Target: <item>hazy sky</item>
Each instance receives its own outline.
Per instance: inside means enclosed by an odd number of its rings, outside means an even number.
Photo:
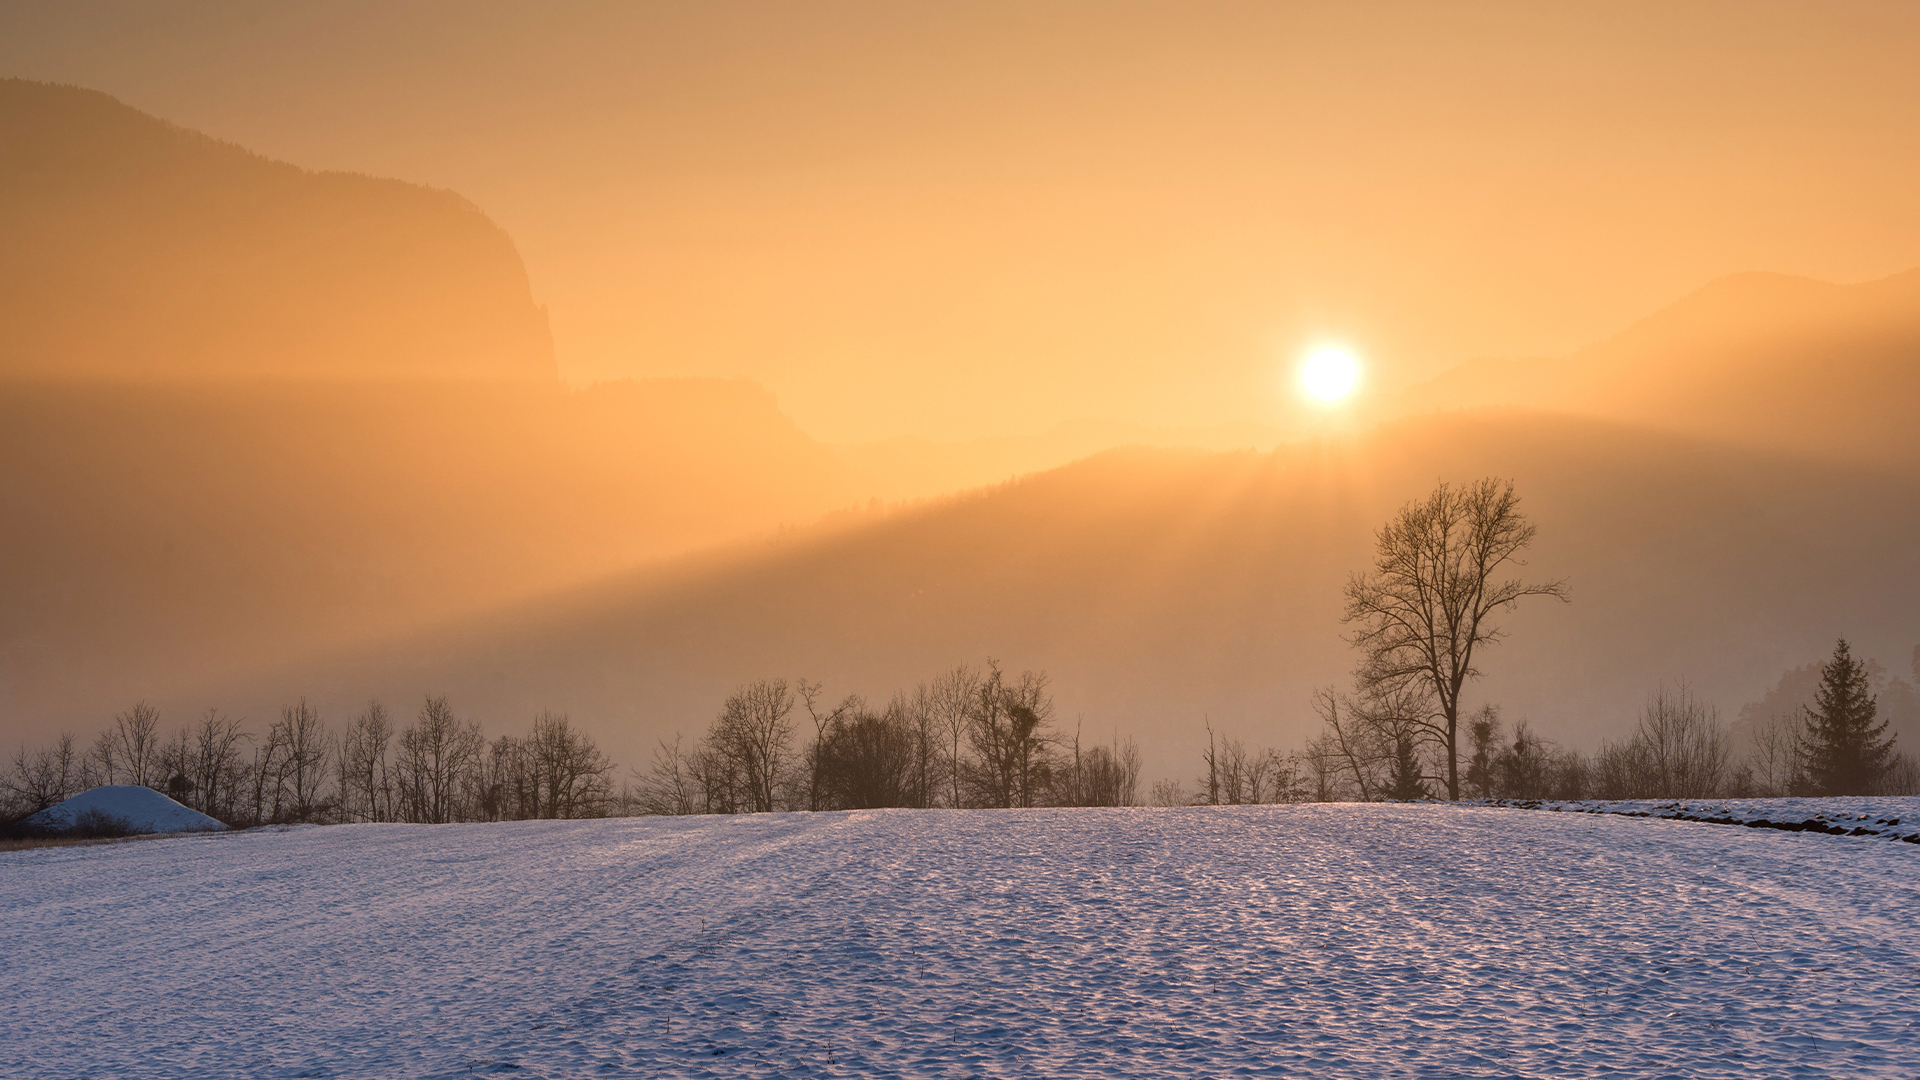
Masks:
[[[1313,338],[1341,337],[1375,361],[1375,385],[1418,377],[1470,356],[1556,354],[1613,331],[1722,273],[1761,268],[1853,282],[1920,265],[1920,11],[1913,3],[1283,4],[541,3],[86,4],[63,1],[0,6],[0,73],[95,87],[149,112],[309,167],[365,171],[458,189],[514,234],[551,316],[562,373],[577,381],[625,375],[743,374],[763,381],[807,430],[830,441],[908,434],[953,438],[1039,430],[1076,416],[1189,426],[1269,417],[1284,401],[1279,372]]]

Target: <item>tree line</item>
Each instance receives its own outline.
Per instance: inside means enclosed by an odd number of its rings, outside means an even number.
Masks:
[[[0,786],[0,820],[12,821],[104,782],[148,785],[228,824],[390,821],[432,823],[645,814],[757,813],[790,810],[1138,805],[1142,755],[1131,738],[1090,746],[1059,728],[1045,672],[1006,673],[991,659],[984,668],[957,666],[875,705],[855,694],[830,702],[819,683],[764,678],[737,688],[695,742],[678,734],[615,791],[612,764],[565,715],[539,714],[526,735],[488,739],[478,723],[458,718],[444,697],[429,697],[404,729],[375,701],[337,732],[305,701],[287,707],[259,738],[217,710],[165,736],[155,709],[138,703],[86,746],[64,733],[51,747],[18,750]],[[1623,799],[1920,793],[1920,765],[1896,749],[1871,691],[1870,670],[1843,639],[1821,671],[1813,705],[1755,726],[1738,758],[1731,732],[1684,683],[1652,693],[1629,736],[1587,755],[1543,739],[1523,720],[1507,725],[1494,705],[1465,706],[1487,650],[1504,637],[1497,616],[1532,598],[1569,599],[1565,581],[1528,582],[1515,574],[1535,536],[1510,482],[1485,479],[1410,502],[1377,531],[1373,565],[1345,585],[1347,639],[1359,654],[1349,691],[1321,690],[1312,695],[1321,730],[1300,749],[1284,754],[1215,735],[1210,724],[1194,791],[1174,779],[1154,783],[1149,801],[1161,805],[1408,799]]]
[[[633,804],[642,812],[668,815],[880,808],[967,808],[1057,806],[1136,806],[1142,757],[1132,739],[1090,746],[1057,730],[1046,674],[1028,670],[1012,676],[990,660],[983,670],[959,665],[876,706],[857,694],[830,703],[817,683],[762,678],[731,694],[702,737],[690,744],[681,735],[660,744],[647,768],[638,775]]]
[[[1778,714],[1740,736],[1683,683],[1654,690],[1643,705],[1629,734],[1588,753],[1540,737],[1524,720],[1506,725],[1495,706],[1481,706],[1466,723],[1462,797],[1485,799],[1649,799],[1920,794],[1920,762],[1896,749],[1883,721],[1876,721],[1863,665],[1851,658],[1844,641],[1824,668],[1826,683],[1848,687],[1843,699],[1829,695],[1797,714]],[[1409,749],[1392,725],[1380,725],[1363,715],[1340,715],[1323,706],[1323,730],[1300,757],[1333,777],[1326,791],[1335,799],[1419,799],[1444,797],[1437,770],[1422,748]]]
[[[18,749],[0,782],[0,820],[16,821],[104,783],[147,786],[233,827],[288,823],[402,822],[435,823],[603,816],[619,808],[610,782],[615,765],[564,715],[542,712],[525,735],[486,736],[480,723],[459,718],[445,697],[427,697],[411,723],[399,727],[380,702],[372,702],[337,731],[306,701],[284,707],[262,735],[214,709],[194,723],[165,733],[157,709],[143,702],[120,714],[88,744],[64,732],[50,746]]]

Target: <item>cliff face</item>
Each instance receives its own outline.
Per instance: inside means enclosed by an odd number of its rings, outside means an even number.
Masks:
[[[239,377],[552,379],[555,364],[545,311],[533,302],[524,267],[508,235],[459,195],[392,180],[300,169],[169,124],[94,91],[0,79],[0,287],[0,377],[164,380]]]

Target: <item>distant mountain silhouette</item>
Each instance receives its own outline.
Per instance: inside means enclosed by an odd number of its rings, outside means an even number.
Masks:
[[[1488,360],[1462,366],[1404,394],[1401,404],[1413,410],[1519,404],[1654,425],[1698,437],[1838,459],[1920,466],[1920,426],[1911,421],[1920,405],[1920,269],[1864,284],[1840,285],[1777,274],[1740,274],[1717,281],[1618,334],[1561,360]]]
[[[426,635],[291,668],[194,699],[263,708],[300,693],[340,713],[372,694],[403,704],[443,691],[478,718],[516,723],[549,706],[589,723],[625,761],[644,755],[653,738],[701,731],[726,693],[746,679],[774,675],[823,679],[831,692],[882,695],[953,663],[992,658],[1053,673],[1065,722],[1102,739],[1115,729],[1144,737],[1154,769],[1189,776],[1203,716],[1218,730],[1291,746],[1313,728],[1307,697],[1315,685],[1344,684],[1353,659],[1341,639],[1340,586],[1368,561],[1372,531],[1401,502],[1424,495],[1438,478],[1513,477],[1541,533],[1525,573],[1570,579],[1574,603],[1526,607],[1508,620],[1514,635],[1483,658],[1490,676],[1472,695],[1584,748],[1625,730],[1658,681],[1685,676],[1731,720],[1740,705],[1845,632],[1864,653],[1902,656],[1920,636],[1920,572],[1910,542],[1920,531],[1920,483],[1577,418],[1519,413],[1475,413],[1402,422],[1355,439],[1298,446],[1273,453],[1124,450],[759,555],[632,577]]]
[[[0,377],[177,379],[215,377],[552,379],[555,361],[544,310],[533,302],[524,268],[509,236],[460,196],[394,180],[300,169],[152,118],[96,91],[0,79],[0,326]]]
[[[652,560],[805,522],[864,497],[845,465],[796,429],[762,388],[733,380],[664,380],[568,390],[556,378],[544,312],[532,302],[523,266],[508,236],[460,196],[391,180],[302,170],[170,125],[91,91],[4,79],[0,92],[0,597],[0,736],[64,717],[95,717],[130,686],[209,682],[319,650],[391,635],[615,574]]]

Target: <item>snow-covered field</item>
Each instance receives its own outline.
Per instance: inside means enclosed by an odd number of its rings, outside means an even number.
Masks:
[[[0,982],[11,1016],[0,1032],[0,1074],[10,1077],[807,1076],[1915,1076],[1920,1064],[1920,847],[1881,840],[1610,816],[1436,804],[1164,810],[916,811],[458,826],[354,826],[254,832],[0,854],[0,912],[8,931]]]

